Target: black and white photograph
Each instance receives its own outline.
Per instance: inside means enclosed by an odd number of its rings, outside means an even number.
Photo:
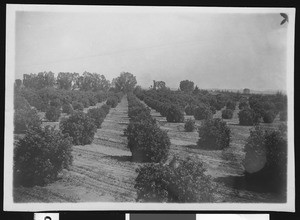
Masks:
[[[270,218],[269,214],[196,214],[196,220],[269,220]]]
[[[269,220],[270,218],[269,214],[216,214],[186,214],[180,213],[176,214],[156,213],[126,213],[125,218],[127,220],[154,220],[152,219],[161,220],[171,219],[180,220]]]
[[[295,8],[261,8],[138,6],[32,5],[7,4],[6,9],[5,126],[4,166],[4,211],[74,210],[216,210],[295,211],[294,130],[294,46]]]

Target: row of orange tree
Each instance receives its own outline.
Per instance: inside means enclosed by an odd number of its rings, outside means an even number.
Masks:
[[[207,95],[208,93],[202,91],[197,94],[190,93],[186,93],[181,97],[183,91],[172,91],[165,88],[145,90],[139,88],[135,90],[135,94],[150,107],[156,110],[166,117],[169,122],[181,122],[181,120],[176,121],[168,120],[168,115],[175,110],[178,109],[179,114],[183,115],[183,110],[186,110],[190,103],[200,106],[209,102],[207,97],[211,96],[217,99],[221,97],[224,109],[222,112],[222,118],[231,117],[239,102],[238,108],[240,109],[239,118],[241,125],[256,125],[262,120],[267,123],[273,122],[275,116],[280,113],[280,120],[286,120],[287,104],[287,96],[281,93],[277,93],[272,95],[258,95],[254,94],[246,95],[223,91],[213,95]],[[286,167],[287,161],[287,143],[286,132],[284,124],[279,128],[265,130],[259,127],[252,129],[251,134],[245,145],[246,155],[244,162],[246,183],[249,189],[255,190],[262,187],[267,191],[275,192],[284,195],[286,188],[286,179],[287,171]],[[168,191],[168,186],[158,181],[159,178],[165,178],[166,173],[173,173],[174,167],[164,164],[163,166],[150,164],[139,169],[139,175],[137,179],[137,187],[141,192],[139,199],[143,201],[180,201],[173,198],[161,197],[155,194],[156,190],[160,191],[164,195],[170,195]],[[230,130],[224,121],[217,119],[211,119],[211,115],[209,117],[200,118],[205,119],[202,125],[198,130],[199,136],[199,140],[197,144],[199,148],[210,150],[219,150],[229,147],[231,138]],[[253,171],[251,168],[256,161],[256,153],[263,151],[267,161],[265,165],[262,169]],[[266,119],[270,112],[275,115],[270,120]],[[154,186],[147,184],[149,182],[159,184]],[[153,194],[142,194],[150,191]],[[195,102],[197,96],[200,103]],[[188,97],[193,97],[192,103]],[[193,112],[196,119],[197,113]],[[182,116],[177,117],[182,119]]]
[[[147,90],[137,89],[136,88],[135,93],[139,99],[143,100],[147,105],[154,109],[158,111],[161,115],[166,117],[168,122],[183,122],[184,116],[183,118],[184,113],[188,115],[193,115],[198,120],[206,119],[211,118],[213,114],[215,114],[217,110],[221,110],[225,106],[233,105],[235,109],[236,101],[237,97],[238,97],[236,93],[224,92],[210,92],[206,90],[195,89],[191,92],[189,91],[181,90],[173,91],[167,88],[163,88],[161,89],[151,89]]]
[[[124,133],[127,137],[128,141],[128,146],[132,153],[132,161],[143,163],[137,170],[138,174],[135,185],[137,192],[137,196],[136,200],[140,202],[209,202],[213,201],[213,184],[210,177],[205,174],[205,169],[202,163],[197,160],[191,158],[181,159],[175,157],[170,161],[169,155],[170,141],[166,131],[161,130],[155,119],[151,117],[149,108],[142,104],[136,96],[131,93],[128,96],[128,114],[130,118],[130,122]]]
[[[15,139],[14,156],[14,184],[26,186],[43,185],[55,181],[59,173],[63,169],[68,169],[72,163],[73,159],[71,154],[73,145],[84,145],[92,143],[97,128],[101,128],[101,124],[111,108],[115,107],[122,100],[123,92],[114,88],[112,91],[107,93],[108,98],[106,103],[99,107],[89,109],[87,113],[84,113],[82,108],[70,111],[67,116],[61,119],[59,125],[59,129],[49,126],[43,127],[36,108],[31,106],[29,101],[23,96],[21,91],[25,88],[22,85],[15,88],[14,105],[15,110],[14,115],[14,123],[15,127],[14,132],[17,134],[23,134],[19,138]],[[93,94],[93,91],[65,91],[54,87],[45,89],[54,93],[44,93],[47,97],[53,97],[52,95],[66,92],[71,94],[76,93],[84,93]],[[57,107],[60,105],[50,99],[50,106]],[[37,96],[39,90],[33,90]],[[123,78],[121,73],[120,78]],[[106,91],[100,91],[104,93]]]

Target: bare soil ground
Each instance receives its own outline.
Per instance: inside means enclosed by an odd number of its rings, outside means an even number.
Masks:
[[[123,99],[115,109],[111,109],[104,121],[101,129],[98,129],[92,144],[83,146],[74,146],[73,151],[74,161],[70,171],[64,170],[60,175],[59,180],[46,186],[24,187],[16,187],[14,190],[14,198],[15,202],[107,202],[130,202],[135,201],[136,195],[134,187],[134,183],[136,175],[135,169],[137,168],[138,164],[130,162],[131,153],[127,148],[127,139],[123,135],[123,131],[127,126],[129,120],[127,115],[128,107],[127,98],[123,96]]]
[[[225,150],[206,150],[197,148],[197,142],[199,138],[196,130],[193,132],[184,132],[184,123],[168,123],[165,117],[162,117],[158,112],[151,108],[151,115],[157,120],[160,125],[161,129],[168,131],[168,136],[170,137],[171,143],[170,156],[176,155],[182,158],[190,156],[203,162],[207,170],[206,174],[211,176],[218,185],[215,197],[218,202],[244,202],[248,203],[255,202],[282,202],[282,198],[279,197],[270,193],[264,193],[264,190],[256,186],[248,186],[243,174],[244,172],[244,168],[242,164],[245,155],[244,148],[246,141],[250,134],[250,130],[253,126],[240,126],[238,118],[238,107],[234,112],[232,119],[225,120],[230,128],[232,137],[230,147]],[[265,128],[274,128],[282,124],[277,117],[272,124],[260,123]],[[217,111],[213,118],[221,118],[221,111]],[[201,126],[201,121],[196,119],[196,126]],[[185,116],[185,119],[194,118],[193,116]]]
[[[64,170],[60,175],[60,180],[46,186],[36,186],[31,188],[21,187],[14,188],[14,196],[15,202],[124,202],[134,202],[136,197],[136,192],[134,188],[136,174],[135,169],[142,164],[130,162],[131,153],[127,147],[127,138],[122,134],[129,121],[128,116],[128,106],[127,97],[125,96],[115,109],[111,109],[104,121],[101,129],[98,129],[92,144],[83,146],[74,146],[73,155],[74,161],[70,171]],[[181,158],[188,156],[192,156],[197,160],[204,162],[207,169],[207,174],[211,176],[218,186],[215,192],[215,197],[218,202],[281,202],[280,198],[257,188],[250,188],[246,183],[243,175],[244,169],[242,163],[244,156],[244,145],[252,127],[238,125],[238,109],[235,110],[233,119],[226,120],[231,130],[232,140],[229,148],[223,151],[219,150],[205,150],[197,148],[198,135],[197,131],[189,132],[184,132],[184,123],[167,123],[164,117],[151,108],[151,115],[156,118],[162,129],[167,130],[171,141],[170,157],[177,155]],[[269,127],[274,127],[282,123],[277,119],[270,125],[262,124],[262,126]],[[221,117],[220,110],[213,117]],[[197,120],[196,123],[199,127],[202,122]],[[185,118],[189,118],[193,116],[185,116]]]

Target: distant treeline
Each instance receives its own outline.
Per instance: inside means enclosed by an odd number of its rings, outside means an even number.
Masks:
[[[23,80],[19,79],[15,79],[15,87],[18,88],[23,87],[32,89],[37,90],[50,87],[54,87],[58,89],[70,90],[93,91],[103,91],[107,92],[112,87],[119,91],[126,92],[132,90],[136,84],[136,80],[134,76],[130,73],[126,72],[122,72],[119,77],[114,78],[111,83],[103,74],[85,72],[81,75],[79,73],[63,72],[59,72],[56,78],[54,73],[50,71],[48,72],[40,72],[36,74],[23,74]]]

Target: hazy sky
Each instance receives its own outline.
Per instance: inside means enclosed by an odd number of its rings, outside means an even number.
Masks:
[[[279,25],[283,19],[278,13],[270,14],[221,14],[187,13],[173,12],[169,10],[164,13],[124,13],[120,11],[105,13],[22,12],[17,12],[16,21],[16,78],[22,78],[23,73],[37,73],[42,71],[63,72],[75,72],[82,73],[86,71],[103,74],[110,80],[124,71],[130,72],[137,77],[138,84],[144,87],[148,87],[152,84],[152,80],[163,80],[170,88],[178,88],[180,80],[190,79],[201,88],[241,89],[246,87],[257,90],[280,89],[286,89],[286,48],[287,24]]]

